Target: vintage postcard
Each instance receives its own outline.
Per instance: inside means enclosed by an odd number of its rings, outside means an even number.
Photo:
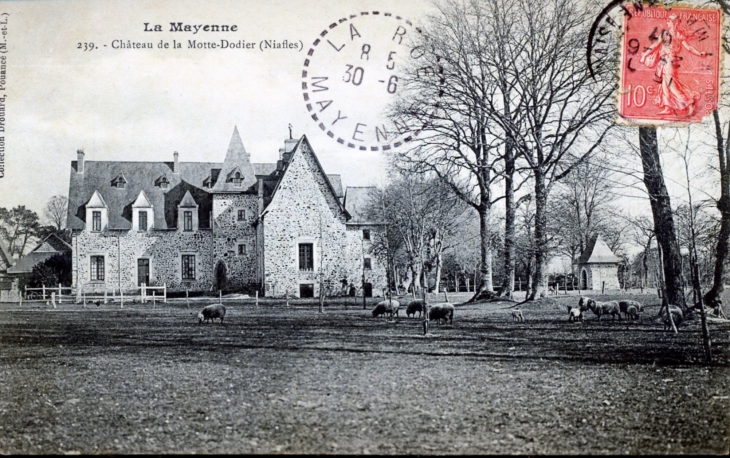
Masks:
[[[0,1],[0,454],[381,454],[385,455],[578,454],[727,454],[730,447],[730,321],[726,318],[730,219],[730,114],[726,74],[728,3],[559,0],[271,0],[67,0]]]

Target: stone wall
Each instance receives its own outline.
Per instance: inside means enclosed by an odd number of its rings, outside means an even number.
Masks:
[[[258,216],[258,196],[249,194],[217,194],[213,196],[214,242],[214,266],[219,260],[225,263],[227,271],[226,290],[237,290],[258,285],[259,280],[257,234],[257,230],[254,224]],[[237,221],[238,209],[245,210],[245,221]],[[246,244],[246,253],[242,255],[238,254],[238,243]]]
[[[618,279],[618,266],[615,264],[590,264],[580,265],[580,272],[585,268],[586,272],[587,285],[587,289],[596,290],[601,290],[603,281],[605,284],[605,289],[619,289],[620,285]]]
[[[264,217],[264,255],[266,295],[279,297],[285,294],[299,297],[300,283],[314,284],[314,295],[318,296],[320,284],[319,275],[321,266],[323,279],[331,291],[339,290],[342,280],[348,278],[349,274],[345,260],[348,247],[344,215],[336,198],[329,189],[305,141],[301,143],[299,151],[295,152]],[[299,271],[298,249],[299,243],[312,243],[314,247],[314,269],[310,271]]]
[[[373,295],[377,297],[383,295],[383,289],[387,287],[387,264],[385,259],[381,259],[372,252],[373,244],[382,235],[380,227],[376,226],[360,225],[353,225],[351,224],[347,226],[347,242],[348,246],[346,259],[348,282],[356,287],[356,295],[362,295],[363,283],[363,272],[365,276],[364,282],[372,283]],[[363,240],[362,229],[370,229],[371,235],[371,240]],[[364,258],[371,258],[371,269],[364,269]]]
[[[173,231],[150,231],[146,232],[128,231],[105,231],[98,233],[82,231],[75,232],[73,236],[73,280],[75,285],[81,284],[86,292],[114,289],[133,290],[137,288],[137,263],[139,258],[148,258],[150,262],[150,286],[167,286],[169,291],[210,291],[213,283],[213,233],[209,230],[201,230],[193,232]],[[104,282],[91,281],[90,268],[92,255],[104,255]],[[182,254],[194,254],[196,263],[194,280],[182,280]]]

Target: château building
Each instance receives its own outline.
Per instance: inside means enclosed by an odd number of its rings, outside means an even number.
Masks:
[[[326,174],[306,137],[285,140],[276,163],[252,163],[236,127],[223,162],[183,162],[176,151],[172,162],[161,161],[141,162],[86,160],[83,150],[71,164],[67,226],[72,230],[73,282],[86,290],[132,290],[140,285],[166,285],[169,291],[258,291],[268,296],[313,297],[324,287],[328,296],[356,288],[358,294],[380,295],[386,284],[385,263],[372,253],[373,241],[382,233],[383,224],[367,219],[367,208],[373,187],[342,188],[340,176]]]

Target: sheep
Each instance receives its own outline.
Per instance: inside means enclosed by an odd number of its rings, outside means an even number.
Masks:
[[[638,309],[634,304],[630,305],[626,308],[626,314],[627,318],[637,320],[639,319],[639,311]]]
[[[199,324],[209,321],[212,323],[215,318],[220,318],[222,325],[226,312],[226,307],[222,304],[212,304],[203,308],[203,309],[198,315]]]
[[[521,310],[517,308],[512,311],[512,316],[513,322],[522,322],[524,321],[524,317]]]
[[[420,298],[409,303],[406,309],[407,318],[408,316],[409,318],[412,314],[414,318],[416,313],[417,311],[420,319],[422,315],[424,303]]]
[[[644,305],[634,300],[619,300],[619,306],[620,312],[626,314],[628,317],[628,308],[631,306],[635,307],[637,314],[644,311]]]
[[[663,309],[661,315],[664,325],[664,330],[667,331],[672,329],[671,320],[670,322],[669,313],[673,314],[672,315],[672,319],[676,327],[680,325],[684,319],[684,314],[681,308],[677,306],[669,304],[668,308]]]
[[[453,304],[447,303],[442,303],[436,304],[430,307],[429,314],[429,320],[436,320],[440,324],[441,319],[444,319],[444,324],[448,321],[453,325],[453,320],[454,308]]]
[[[591,301],[592,299],[588,297],[582,296],[579,298],[578,307],[581,312],[583,312],[589,310],[588,301]],[[568,306],[569,313],[572,307]]]
[[[583,321],[583,315],[581,309],[577,307],[574,307],[568,306],[569,316],[569,321]]]
[[[397,317],[400,305],[398,301],[394,300],[390,300],[386,299],[386,300],[379,302],[375,307],[372,312],[373,317],[377,317],[381,315],[388,314],[391,319],[395,313]]]
[[[620,321],[621,317],[619,305],[617,301],[599,302],[592,299],[587,299],[587,306],[598,316],[599,322],[602,315],[612,314],[614,321],[617,315]]]

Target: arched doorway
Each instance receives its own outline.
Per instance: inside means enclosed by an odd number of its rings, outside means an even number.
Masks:
[[[218,290],[225,291],[227,283],[227,268],[225,264],[222,260],[219,260],[216,265],[215,270],[215,289]]]
[[[581,289],[588,289],[587,286],[587,272],[585,268],[584,267],[581,271]]]

